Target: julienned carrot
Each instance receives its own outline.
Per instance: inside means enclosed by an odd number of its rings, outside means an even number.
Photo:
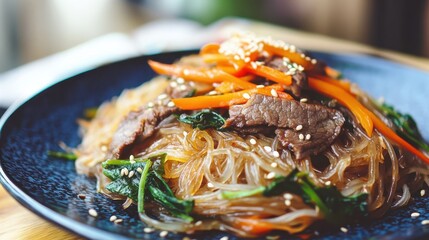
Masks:
[[[219,52],[220,44],[218,43],[209,43],[205,45],[200,49],[200,54],[218,54]]]
[[[338,80],[330,78],[325,76],[309,74],[309,78],[312,78],[322,80],[336,86],[341,88],[345,90],[350,93],[351,93],[350,89],[351,87],[351,83],[348,81],[342,80]]]
[[[272,45],[265,43],[263,49],[269,53],[280,56],[285,57],[286,57],[292,62],[294,62],[302,66],[306,70],[310,71],[314,68],[314,64],[302,57],[300,53],[294,51],[293,53],[290,49],[290,48],[287,50],[281,47],[276,47]]]
[[[234,84],[242,89],[249,89],[257,87],[255,84],[242,80],[236,77],[221,70],[217,69],[198,68],[186,66],[171,64],[165,64],[149,60],[148,62],[152,69],[159,74],[166,75],[172,75],[184,78],[185,80],[189,80],[199,82],[210,83],[227,81],[229,82],[233,82]]]
[[[248,218],[238,218],[235,222],[234,224],[239,228],[254,235],[261,235],[269,232],[273,230],[274,230],[274,226],[270,223],[262,221],[259,218],[255,217],[250,217]]]
[[[372,118],[368,114],[368,110],[353,96],[341,88],[335,85],[329,83],[322,80],[318,80],[313,78],[309,78],[308,81],[310,87],[316,91],[335,99],[348,108],[356,117],[358,121],[362,126],[369,137],[373,136],[372,135],[373,129],[373,122]]]
[[[332,77],[330,78],[338,79],[341,75],[341,73],[335,69],[328,66],[327,65],[324,69],[327,76]]]
[[[249,72],[262,77],[266,78],[270,80],[281,84],[290,85],[292,84],[292,76],[288,75],[281,71],[274,69],[273,68],[261,65],[254,66],[248,65],[246,65],[245,68]]]
[[[229,93],[221,95],[207,96],[200,96],[187,98],[183,98],[171,99],[177,107],[183,110],[196,110],[210,108],[217,108],[226,107],[247,102],[248,98],[253,94],[261,94],[265,95],[272,96],[273,94],[272,90],[276,91],[277,95],[282,98],[285,98],[290,100],[293,99],[291,96],[283,92],[279,92],[276,88],[263,87],[265,88],[256,88],[248,90],[238,91],[240,92]]]

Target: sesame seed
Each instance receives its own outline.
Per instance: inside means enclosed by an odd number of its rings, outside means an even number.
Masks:
[[[123,219],[118,219],[113,222],[116,224],[118,224],[123,222]]]
[[[106,152],[108,150],[107,146],[103,145],[102,147],[101,145],[101,151]]]
[[[301,58],[305,58],[306,57],[305,54],[301,54],[300,56]]]
[[[271,93],[272,96],[277,97],[278,97],[278,94],[276,90],[275,89],[271,89],[270,93]]]
[[[280,156],[279,152],[277,151],[273,151],[273,156],[277,158]]]
[[[91,210],[90,208],[88,212],[89,214],[89,215],[93,217],[97,217],[98,215],[97,211],[95,209],[91,208]]]
[[[198,221],[194,224],[197,226],[202,225],[202,221]]]
[[[299,134],[299,138],[300,140],[304,140],[304,135],[303,134]]]
[[[310,140],[311,136],[310,134],[306,134],[305,139],[306,140]]]
[[[230,238],[227,236],[225,236],[219,239],[220,240],[228,240]]]
[[[149,102],[147,105],[148,108],[150,108],[154,107],[154,103],[153,102]]]
[[[420,223],[423,225],[425,225],[429,224],[429,220],[424,220]]]
[[[159,95],[158,98],[160,100],[164,99],[168,97],[167,94],[164,93],[164,94]]]
[[[421,214],[417,212],[413,212],[412,214],[411,212],[411,217],[414,218],[418,218],[420,215]]]
[[[146,227],[143,229],[145,233],[151,233],[155,231],[153,228]]]
[[[264,146],[264,150],[268,152],[271,152],[272,148],[269,146]]]
[[[325,184],[326,186],[330,186],[331,185],[331,181],[326,181]]]
[[[182,240],[191,240],[191,238],[187,237],[183,237]]]
[[[182,91],[183,91],[187,89],[188,88],[184,85],[182,85],[178,88]]]
[[[285,193],[283,196],[285,199],[290,200],[293,198],[293,195],[289,193]]]
[[[309,57],[305,57],[306,62],[307,61],[311,61],[311,58]]]
[[[264,85],[257,85],[256,88],[264,88]]]
[[[422,196],[422,198],[425,194],[425,190],[423,188],[420,192],[420,196]]]
[[[287,199],[284,201],[284,202],[286,206],[291,206],[291,200]]]
[[[115,215],[114,215],[112,215],[109,220],[112,222],[118,219],[117,218]]]
[[[247,57],[243,60],[247,63],[250,62],[251,59],[248,57]]]
[[[135,172],[134,171],[130,171],[128,175],[129,178],[132,178],[133,177]]]
[[[175,81],[171,81],[173,82],[170,82],[170,86],[173,88],[177,87],[178,85],[179,84]]]
[[[183,69],[183,74],[185,75],[189,75],[189,70],[185,69],[184,71]]]
[[[265,177],[267,179],[273,179],[275,177],[275,173],[273,172],[268,173]]]
[[[167,236],[168,235],[168,231],[161,231],[159,235],[159,236],[163,238]]]
[[[186,81],[182,78],[177,78],[176,80],[178,84],[182,84]]]
[[[303,126],[302,125],[299,125],[296,127],[296,131],[299,131],[303,129]]]
[[[136,170],[137,172],[142,173],[142,171],[143,171],[141,167],[138,167]]]
[[[120,175],[123,176],[125,175],[125,168],[122,168],[120,172]]]
[[[252,62],[250,63],[252,68],[255,69],[257,69],[258,65],[254,62]]]
[[[130,155],[129,158],[130,161],[133,161],[135,159],[134,155]]]
[[[279,165],[275,162],[274,162],[269,165],[274,168],[275,168]]]
[[[188,134],[188,132],[184,131],[183,130],[183,135],[186,137]]]
[[[348,231],[348,229],[344,227],[341,227],[340,229],[342,232],[347,233]]]
[[[209,182],[208,184],[207,182],[207,186],[210,188],[213,188],[214,187],[213,183]]]
[[[127,168],[123,168],[124,175],[128,175],[129,174],[129,170]],[[121,171],[122,171],[122,170],[121,169]]]
[[[84,200],[86,197],[86,195],[82,194],[78,194],[77,197],[82,200]]]
[[[244,93],[243,96],[243,98],[248,99],[250,99],[250,95],[248,93]]]
[[[257,143],[255,139],[253,138],[252,138],[249,140],[250,144],[255,145]]]
[[[305,103],[309,100],[306,98],[302,98],[301,100],[300,98],[300,102]]]
[[[312,59],[311,62],[312,64],[316,64],[317,62],[317,60],[316,59]]]
[[[167,106],[170,107],[174,107],[175,105],[175,103],[171,101],[169,102],[168,102]]]
[[[214,91],[211,91],[207,94],[210,95],[217,95],[218,93],[219,92],[212,90]]]

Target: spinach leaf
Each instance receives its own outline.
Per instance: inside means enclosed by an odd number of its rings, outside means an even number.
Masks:
[[[73,161],[77,159],[77,156],[75,154],[66,152],[47,151],[47,155],[51,157],[61,158],[64,159],[71,160]]]
[[[418,129],[417,125],[413,118],[408,114],[403,114],[398,112],[391,106],[387,104],[383,103],[384,104],[379,105],[380,110],[392,121],[397,128],[396,130],[397,134],[413,145],[428,152],[429,152],[429,145],[426,144]]]
[[[335,225],[339,225],[365,218],[368,214],[367,205],[367,194],[363,194],[347,197],[343,196],[334,186],[329,186],[319,187],[312,183],[307,174],[294,169],[288,176],[278,177],[266,187],[259,187],[252,190],[234,191],[222,192],[222,197],[226,199],[231,199],[251,196],[261,194],[268,197],[271,196],[277,196],[286,192],[295,194],[301,196],[305,203],[317,206],[324,215],[328,222]]]
[[[214,128],[215,129],[220,130],[225,123],[225,119],[219,114],[213,111],[209,110],[203,110],[201,111],[196,113],[192,115],[190,115],[184,114],[180,115],[178,120],[184,123],[190,124],[193,128],[197,128],[202,130],[210,128]]]

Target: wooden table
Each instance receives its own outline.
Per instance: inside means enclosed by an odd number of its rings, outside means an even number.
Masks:
[[[248,30],[261,35],[269,35],[274,38],[285,39],[290,43],[294,44],[302,48],[331,52],[354,52],[375,55],[428,71],[429,71],[429,59],[414,57],[399,53],[374,48],[364,45],[319,35],[289,29],[258,22],[249,21],[244,24],[232,20],[223,25],[219,34],[226,34],[227,30],[235,27],[240,24],[238,27],[243,30]],[[0,239],[61,239],[65,240],[72,239],[80,239],[79,237],[56,226],[37,216],[16,202],[0,185]]]

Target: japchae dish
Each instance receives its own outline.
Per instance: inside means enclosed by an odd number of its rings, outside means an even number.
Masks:
[[[415,192],[429,184],[428,147],[421,136],[413,119],[408,115],[399,113],[391,106],[374,100],[335,70],[292,45],[266,37],[258,37],[251,34],[238,34],[223,42],[207,44],[196,55],[186,56],[174,63],[147,62],[159,76],[135,89],[126,90],[118,97],[101,105],[91,120],[80,120],[84,140],[75,151],[78,157],[76,164],[77,171],[98,178],[98,191],[114,199],[123,201],[124,209],[136,203],[141,220],[153,228],[169,231],[190,233],[207,230],[222,230],[246,237],[260,236],[277,229],[293,234],[301,232],[316,222],[325,222],[338,227],[367,218],[381,217],[390,209],[407,205]]]

